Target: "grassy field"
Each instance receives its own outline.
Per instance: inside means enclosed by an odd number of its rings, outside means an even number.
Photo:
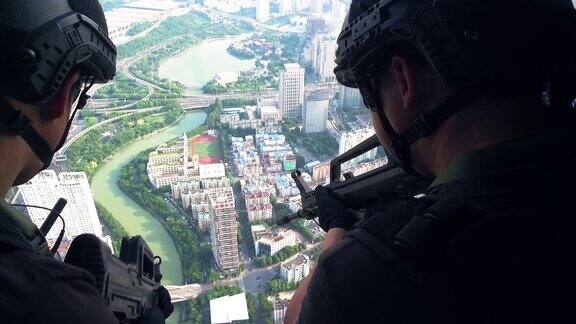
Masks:
[[[217,138],[209,137],[205,135],[201,135],[200,137],[195,137],[191,139],[190,148],[191,153],[199,156],[201,163],[214,163],[222,161],[222,154],[219,143]]]
[[[200,158],[201,157],[221,157],[222,155],[219,146],[217,142],[212,142],[208,143],[201,143],[195,144],[195,154],[198,154]]]

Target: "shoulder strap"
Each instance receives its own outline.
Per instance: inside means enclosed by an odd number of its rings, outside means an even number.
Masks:
[[[358,227],[348,233],[348,236],[355,239],[380,257],[386,262],[393,264],[397,258],[397,254],[391,249],[387,246],[379,239],[362,227]]]
[[[44,249],[34,249],[33,246],[45,247],[45,241],[38,235],[39,233],[37,227],[20,213],[2,199],[0,199],[0,245],[7,246],[19,249],[34,250],[40,253]],[[39,245],[35,243],[44,243]]]
[[[474,213],[469,205],[466,201],[454,198],[443,198],[421,212],[418,212],[395,236],[394,244],[399,247],[410,255],[417,257],[427,255],[439,248],[478,219],[478,215]]]
[[[478,218],[471,210],[466,202],[453,199],[444,199],[436,201],[430,198],[426,198],[429,202],[406,223],[394,237],[393,244],[386,243],[375,233],[366,228],[358,227],[349,232],[348,236],[354,239],[377,255],[382,261],[393,267],[398,271],[405,273],[414,281],[420,282],[426,278],[427,274],[418,264],[425,263],[436,255],[441,250],[443,245],[448,242],[456,235],[464,230]]]
[[[3,199],[0,199],[0,245],[5,246],[9,246],[15,248],[25,249],[29,249],[30,245],[22,233],[10,219],[9,213],[13,210],[8,209]]]

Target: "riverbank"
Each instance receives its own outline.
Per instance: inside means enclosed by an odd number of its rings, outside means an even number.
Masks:
[[[148,178],[146,171],[146,165],[148,161],[148,153],[153,149],[140,152],[137,157],[128,163],[122,166],[120,178],[118,180],[118,187],[129,197],[155,217],[163,226],[172,239],[180,256],[185,280],[185,283],[190,283],[207,282],[207,275],[210,269],[210,265],[212,258],[212,253],[210,248],[202,245],[196,229],[192,224],[189,219],[183,219],[179,211],[173,206],[165,202],[166,199],[160,190],[153,188]]]
[[[121,191],[116,184],[119,178],[121,167],[135,158],[140,152],[157,146],[201,125],[206,117],[206,113],[202,111],[186,113],[183,118],[173,125],[163,130],[150,135],[143,139],[137,140],[128,145],[121,148],[97,170],[92,179],[91,186],[95,199],[111,212],[115,218],[130,235],[140,234],[147,242],[156,255],[160,255],[163,259],[162,271],[164,276],[163,283],[178,285],[183,283],[183,274],[180,256],[174,243],[169,235],[160,222]]]
[[[185,114],[178,101],[172,101],[166,103],[160,115],[154,112],[146,113],[139,113],[127,116],[110,125],[96,127],[75,141],[68,149],[66,153],[71,170],[85,172],[90,179],[108,157],[115,155],[122,147],[136,140],[142,136],[172,124]]]

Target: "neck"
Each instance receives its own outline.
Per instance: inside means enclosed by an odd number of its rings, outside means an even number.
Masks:
[[[434,177],[443,173],[455,159],[465,153],[524,136],[529,134],[529,130],[538,128],[530,108],[520,104],[514,99],[499,99],[486,97],[479,100],[450,118],[441,126],[431,138],[419,141],[413,148],[413,154],[421,157],[419,169],[423,169],[428,176]]]
[[[0,152],[4,152],[0,156],[0,198],[4,197],[15,182],[23,181],[29,175],[23,174],[24,170],[29,168],[34,161],[30,158],[35,156],[24,140],[17,136],[0,135]]]

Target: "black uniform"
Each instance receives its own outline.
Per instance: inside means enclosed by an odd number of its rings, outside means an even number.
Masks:
[[[75,323],[118,323],[117,319],[106,305],[96,289],[93,276],[85,270],[48,257],[40,256],[29,246],[15,228],[4,217],[0,222],[0,323],[52,323],[56,324]],[[11,208],[4,205],[3,208]]]
[[[576,267],[572,259],[573,249],[576,245],[574,198],[576,179],[576,142],[569,133],[562,136],[546,135],[519,139],[468,153],[455,161],[430,187],[427,197],[407,202],[386,213],[372,217],[350,233],[346,240],[321,255],[300,314],[299,323],[576,323],[576,299],[572,296],[576,289]],[[451,222],[434,227],[414,246],[399,245],[397,236],[416,215],[422,215],[438,201],[457,202],[458,208],[446,211]]]

